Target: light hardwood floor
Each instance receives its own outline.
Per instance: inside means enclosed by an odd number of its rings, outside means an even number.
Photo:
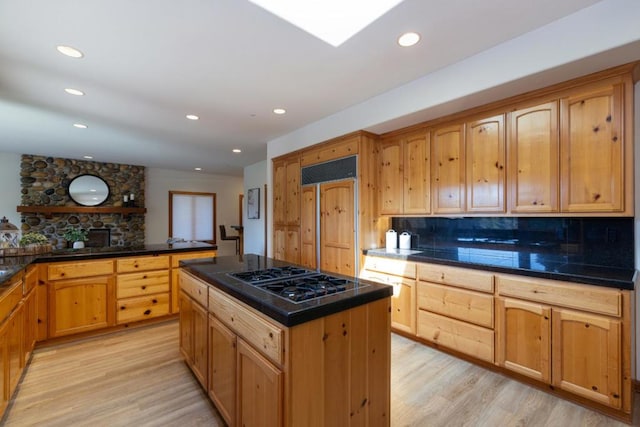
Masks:
[[[0,425],[10,426],[92,426],[224,426],[221,418],[182,360],[178,350],[178,323],[174,321],[70,343],[36,349],[32,361],[20,383],[17,393]],[[399,336],[394,335],[392,341],[392,392],[391,417],[393,426],[596,426],[609,427],[626,425],[602,415]]]

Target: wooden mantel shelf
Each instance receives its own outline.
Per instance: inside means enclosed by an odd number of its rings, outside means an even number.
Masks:
[[[120,214],[124,215],[141,214],[146,214],[146,208],[130,207],[117,207],[67,206],[17,206],[17,212],[24,213],[38,213],[43,214],[47,218],[51,218],[53,214],[64,213],[93,214],[99,213],[102,214]]]

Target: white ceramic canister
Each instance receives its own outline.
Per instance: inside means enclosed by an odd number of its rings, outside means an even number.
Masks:
[[[392,229],[391,229],[386,232],[386,249],[389,250],[395,250],[397,247],[398,243],[398,239],[397,232]]]
[[[404,232],[399,235],[399,248],[402,249],[410,249],[411,247],[411,234],[407,232]]]

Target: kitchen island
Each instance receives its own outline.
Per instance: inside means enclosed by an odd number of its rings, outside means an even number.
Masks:
[[[287,426],[364,425],[389,425],[390,391],[390,305],[391,287],[363,280],[339,276],[323,277],[326,282],[338,283],[338,288],[302,301],[294,301],[287,296],[277,295],[264,288],[268,285],[284,281],[308,279],[318,273],[297,270],[288,278],[265,279],[258,277],[253,283],[244,276],[232,276],[239,273],[271,271],[298,267],[290,264],[255,255],[240,257],[221,257],[210,260],[191,260],[180,263],[180,302],[181,350],[188,364],[229,425],[283,425]]]

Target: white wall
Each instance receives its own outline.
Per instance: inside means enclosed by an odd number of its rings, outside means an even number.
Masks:
[[[169,191],[183,191],[216,193],[216,206],[217,210],[216,225],[237,225],[239,217],[239,195],[243,193],[243,178],[230,176],[208,174],[199,172],[188,172],[155,168],[147,168],[145,196],[147,212],[146,217],[146,230],[145,235],[147,244],[165,243],[168,237],[168,223],[169,219],[168,210]],[[235,255],[235,245],[233,241],[220,241],[217,226],[216,231],[218,250],[218,255]]]
[[[20,154],[0,152],[0,189],[0,218],[6,216],[8,220],[19,228],[21,227],[21,218],[19,213],[17,212],[16,207],[21,204],[20,167]]]
[[[245,197],[244,202],[243,217],[244,235],[244,252],[265,255],[265,228],[266,224],[265,215],[265,196],[270,200],[272,194],[265,194],[264,187],[267,182],[267,168],[268,162],[265,160],[246,167],[244,168],[244,193]],[[260,210],[259,219],[248,219],[247,214],[247,190],[253,188],[260,188]],[[269,187],[266,191],[270,191]]]

